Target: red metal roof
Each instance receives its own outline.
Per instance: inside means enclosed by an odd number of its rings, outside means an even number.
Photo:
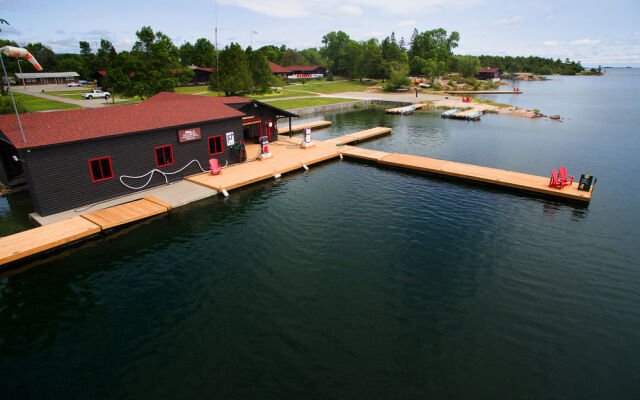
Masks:
[[[245,116],[245,114],[228,105],[247,103],[252,100],[240,97],[214,97],[162,92],[138,104],[109,106],[100,108],[21,114],[20,118],[27,141],[26,145],[22,139],[15,114],[0,115],[0,130],[12,143],[17,148],[29,148],[104,137],[198,123],[213,120]]]
[[[285,67],[291,72],[298,71],[309,72],[321,67],[315,65],[311,65],[313,66],[293,66]]]
[[[269,60],[269,65],[272,71],[272,73],[289,73],[290,71],[289,69],[281,66],[270,61]]]
[[[492,72],[494,73],[499,71],[499,69],[497,68],[493,68],[485,67],[487,68],[483,68],[478,72]]]

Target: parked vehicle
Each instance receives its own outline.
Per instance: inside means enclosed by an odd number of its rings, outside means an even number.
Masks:
[[[86,93],[82,93],[82,97],[85,99],[89,99],[90,100],[94,98],[100,98],[109,99],[110,95],[110,93],[97,89],[95,89],[90,92]]]
[[[89,81],[85,80],[79,80],[78,83],[82,85],[86,85],[90,83]]]
[[[71,82],[66,85],[69,87],[73,87],[82,86],[82,84],[81,83]]]

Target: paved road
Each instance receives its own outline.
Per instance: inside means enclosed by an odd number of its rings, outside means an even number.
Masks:
[[[47,91],[66,91],[77,90],[79,94],[92,90],[86,87],[68,87],[65,85],[33,85],[24,87],[21,85],[11,86],[17,92],[23,93],[34,96],[66,103],[78,105],[87,108],[95,108],[108,106],[103,99],[96,99],[90,100],[65,98],[65,96],[55,96],[46,94]],[[116,99],[116,103],[119,101],[124,101],[126,100]],[[108,101],[111,102],[112,98]]]

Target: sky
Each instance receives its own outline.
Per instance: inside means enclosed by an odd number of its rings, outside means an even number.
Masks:
[[[343,30],[354,40],[382,39],[392,32],[408,41],[414,28],[423,31],[441,27],[449,31],[458,31],[462,36],[455,54],[525,56],[532,55],[581,61],[584,66],[640,66],[640,0],[583,1],[435,0],[329,0],[313,1],[291,0],[216,0],[184,0],[180,1],[146,0],[75,1],[65,0],[0,0],[0,17],[11,24],[1,26],[0,38],[12,40],[22,44],[40,41],[58,53],[79,52],[78,41],[87,40],[95,50],[102,38],[110,40],[118,51],[129,50],[136,40],[136,31],[147,25],[170,36],[177,46],[204,37],[214,42],[214,29],[217,18],[219,48],[236,41],[244,47],[253,43],[254,49],[270,43],[298,49],[322,46],[322,36],[331,31]]]

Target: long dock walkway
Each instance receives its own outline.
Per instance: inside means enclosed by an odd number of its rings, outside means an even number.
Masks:
[[[302,133],[307,128],[311,128],[312,130],[316,130],[329,128],[332,124],[332,121],[311,121],[313,122],[309,122],[293,125],[290,132],[288,127],[283,126],[278,128],[278,134],[282,135],[283,134],[287,134],[292,133],[290,134]]]
[[[577,181],[561,189],[547,187],[550,178],[505,170],[485,167],[475,165],[396,153],[390,153],[351,147],[342,150],[343,157],[373,161],[382,166],[388,166],[397,168],[453,177],[466,180],[481,182],[493,185],[542,194],[552,197],[570,199],[576,201],[588,203],[591,198],[592,192],[579,191]]]

